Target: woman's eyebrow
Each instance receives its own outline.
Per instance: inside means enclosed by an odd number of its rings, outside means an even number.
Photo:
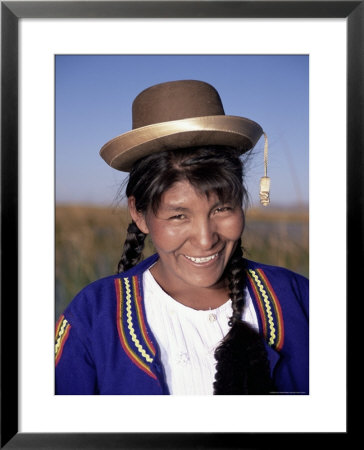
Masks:
[[[169,203],[171,204],[166,204],[162,206],[163,209],[167,211],[187,212],[191,211],[189,210],[191,209],[186,206],[182,206],[177,204]],[[210,208],[210,210],[212,210],[218,207],[220,207],[224,205],[230,204],[230,202],[223,202],[219,200],[217,202],[213,204]]]
[[[189,211],[189,208],[177,205],[171,204],[166,204],[168,205],[163,205],[163,209],[167,210],[168,211],[172,211],[185,212]]]

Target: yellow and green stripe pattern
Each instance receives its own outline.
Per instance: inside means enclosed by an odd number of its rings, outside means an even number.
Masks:
[[[68,338],[71,327],[71,326],[67,320],[65,319],[64,315],[61,315],[56,325],[55,340],[55,365],[57,366],[58,363],[61,357],[64,346]]]
[[[284,341],[284,327],[282,311],[278,298],[263,270],[258,268],[256,269],[248,269],[247,274],[258,308],[263,330],[263,334],[269,346],[270,346],[278,351],[282,349]]]
[[[117,327],[121,344],[128,357],[142,370],[156,380],[156,375],[152,372],[151,367],[156,352],[153,344],[149,338],[147,333],[140,295],[139,282],[137,276],[132,277],[116,278],[115,283],[117,306]]]

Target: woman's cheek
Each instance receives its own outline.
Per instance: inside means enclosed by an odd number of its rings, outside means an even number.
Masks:
[[[220,235],[225,237],[230,240],[238,240],[241,236],[244,229],[244,223],[243,216],[238,215],[233,217],[228,218],[219,224],[218,231]]]
[[[152,227],[150,230],[150,236],[152,240],[155,247],[161,249],[165,251],[172,251],[177,249],[181,246],[184,241],[185,230],[180,226],[174,226],[170,224],[165,225],[161,224],[156,227]]]
[[[244,224],[245,226],[244,218],[242,215],[241,218],[240,216],[236,222],[236,234],[238,240],[241,236],[244,230]]]

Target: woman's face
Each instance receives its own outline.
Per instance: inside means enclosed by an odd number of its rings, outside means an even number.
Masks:
[[[219,282],[244,228],[244,218],[241,206],[233,203],[221,203],[215,193],[208,197],[200,193],[187,181],[181,181],[176,183],[162,195],[160,206],[155,215],[151,209],[144,215],[135,211],[133,198],[129,200],[130,211],[140,230],[145,233],[149,233],[160,258],[157,263],[159,280],[163,280],[162,287],[170,293],[168,287],[174,292],[182,289],[201,288],[211,288],[219,286]]]

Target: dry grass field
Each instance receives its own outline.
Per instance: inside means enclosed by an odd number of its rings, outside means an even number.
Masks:
[[[122,208],[115,208],[68,205],[57,205],[56,210],[56,228],[55,232],[56,258],[55,264],[56,278],[56,299],[55,316],[59,315],[78,291],[87,284],[99,278],[115,273],[130,218],[126,210]],[[308,243],[309,237],[308,210],[276,210],[268,208],[257,208],[248,211],[246,217],[246,226],[243,236],[243,247],[247,258],[270,264],[279,265],[290,269],[307,276],[309,271],[308,260]],[[153,246],[147,238],[144,256],[146,257],[153,253]]]

